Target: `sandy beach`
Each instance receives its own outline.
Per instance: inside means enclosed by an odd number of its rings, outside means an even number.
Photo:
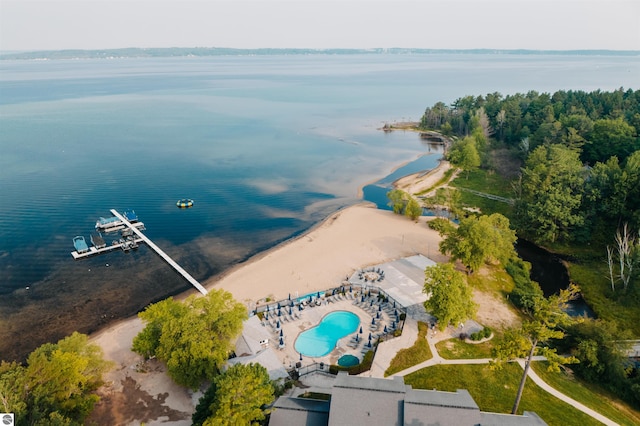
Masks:
[[[356,269],[420,253],[438,262],[447,261],[438,251],[439,235],[427,226],[427,217],[422,217],[416,222],[388,211],[379,210],[368,204],[359,204],[337,212],[306,233],[256,256],[224,273],[203,283],[208,289],[221,288],[231,292],[235,298],[251,307],[263,298],[283,299],[291,295],[301,295],[338,285]],[[130,350],[132,339],[143,327],[142,321],[134,317],[109,327],[92,336],[93,341],[102,346],[106,358],[114,362],[116,367],[106,376],[108,383],[101,391],[103,398],[91,419],[101,424],[137,424],[143,421],[150,426],[170,420],[172,424],[190,424],[190,415],[199,397],[177,386],[164,374],[162,365],[155,363],[140,365],[141,358]],[[431,185],[441,178],[445,162],[439,168],[419,178],[422,185]],[[146,401],[147,410],[135,409],[138,401]]]

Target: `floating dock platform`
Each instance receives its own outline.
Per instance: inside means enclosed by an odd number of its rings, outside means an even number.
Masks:
[[[111,245],[105,245],[103,238],[99,235],[92,235],[91,239],[93,246],[89,247],[85,250],[86,246],[76,242],[78,237],[74,238],[74,243],[78,250],[71,252],[74,259],[79,259],[108,252],[118,248],[127,251],[134,248],[137,248],[139,243],[145,243],[200,292],[204,295],[209,294],[206,289],[176,262],[147,237],[143,234],[140,228],[144,229],[144,225],[137,221],[137,215],[134,222],[130,222],[129,218],[134,218],[129,214],[123,216],[114,209],[109,210],[115,216],[111,219],[100,218],[96,225],[96,229],[109,230],[108,232],[118,229],[125,229],[122,234],[127,236],[116,241]]]
[[[145,241],[139,238],[134,238],[136,239],[131,239],[114,241],[114,244],[110,245],[105,245],[101,247],[93,246],[89,247],[87,251],[77,252],[79,251],[72,251],[71,254],[76,260],[112,251],[116,249],[122,249],[123,251],[127,251],[138,246],[141,243]]]

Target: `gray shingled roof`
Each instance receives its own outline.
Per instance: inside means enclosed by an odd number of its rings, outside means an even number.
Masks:
[[[325,426],[328,424],[329,410],[329,402],[327,401],[303,398],[287,397],[279,397],[274,405],[269,422],[269,426],[290,426],[294,425],[317,426]]]

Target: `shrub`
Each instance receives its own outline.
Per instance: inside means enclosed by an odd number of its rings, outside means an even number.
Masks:
[[[451,232],[455,228],[452,224],[448,219],[444,218],[436,218],[428,222],[428,227],[436,231],[441,235],[443,235]]]
[[[538,283],[530,279],[530,271],[531,265],[521,259],[516,257],[509,260],[504,268],[514,280],[514,288],[510,295],[510,299],[515,306],[524,310],[528,311],[533,308],[536,299],[543,297],[543,293]]]

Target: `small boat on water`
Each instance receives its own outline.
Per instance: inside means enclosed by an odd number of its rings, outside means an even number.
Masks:
[[[89,251],[89,248],[83,236],[77,236],[73,238],[73,240],[74,246],[78,254],[79,253],[84,253]]]
[[[188,208],[192,207],[194,203],[192,199],[180,199],[176,204],[178,208]]]

